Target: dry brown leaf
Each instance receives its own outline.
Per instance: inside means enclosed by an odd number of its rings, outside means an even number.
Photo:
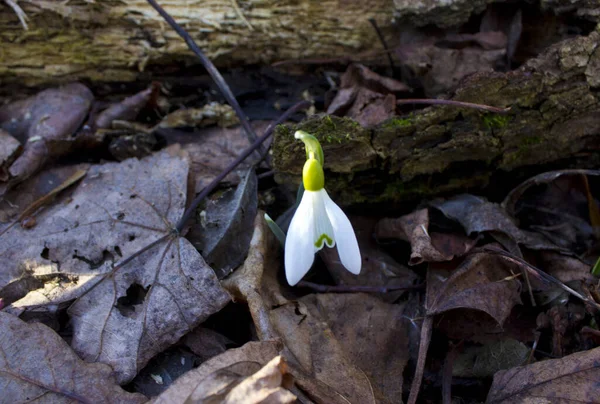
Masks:
[[[353,118],[363,126],[368,127],[376,125],[395,115],[396,107],[396,93],[410,91],[410,88],[403,83],[390,78],[381,76],[360,64],[351,64],[341,78],[340,90],[327,109],[328,114],[344,115]]]
[[[191,163],[190,169],[195,187],[195,192],[199,193],[237,157],[241,151],[247,149],[250,144],[242,128],[236,127],[227,129],[214,127],[199,130],[192,133],[170,129],[161,129],[157,132],[164,136],[169,144],[180,143],[183,149],[188,152]],[[227,176],[223,181],[235,184],[240,181],[240,176],[250,168],[251,162],[247,160],[239,165],[236,170]],[[262,133],[269,123],[265,121],[252,122],[253,129],[258,133]]]
[[[203,361],[205,361],[217,355],[224,353],[227,349],[227,345],[235,343],[229,339],[216,331],[202,327],[196,327],[195,329],[187,334],[182,338],[181,343],[186,346]]]
[[[491,404],[506,403],[596,403],[600,401],[598,382],[600,375],[600,347],[589,351],[580,352],[558,359],[542,361],[526,366],[514,368],[496,373],[486,403]]]
[[[78,83],[73,83],[59,88],[45,90],[33,97],[4,106],[0,108],[0,128],[4,129],[19,140],[24,146],[23,153],[14,161],[9,170],[10,178],[8,182],[0,186],[0,195],[4,194],[8,188],[27,178],[40,169],[49,158],[59,156],[69,151],[74,142],[72,136],[83,122],[87,115],[94,97],[88,88]]]
[[[139,113],[154,96],[155,98],[159,89],[159,85],[153,84],[148,88],[132,96],[126,98],[120,102],[111,105],[98,115],[95,120],[95,128],[102,129],[110,128],[114,120],[120,120],[127,121],[135,119]]]
[[[209,126],[216,124],[222,128],[229,127],[240,123],[232,107],[227,104],[220,104],[216,102],[212,102],[200,108],[190,108],[177,110],[165,116],[157,126],[159,128],[201,127]]]
[[[82,402],[105,403],[142,403],[147,400],[143,395],[125,392],[116,382],[110,367],[99,363],[91,364],[83,362],[58,335],[43,324],[28,324],[9,314],[0,312],[0,385],[2,385],[2,402],[22,403],[29,402],[62,403]]]
[[[286,404],[296,402],[296,397],[289,391],[282,387],[287,370],[286,364],[284,360],[281,356],[276,356],[259,371],[244,380],[230,391],[223,401],[223,404],[234,404],[238,403],[253,404]]]
[[[345,352],[344,347],[337,339],[319,311],[313,296],[311,295],[296,302],[290,302],[272,310],[270,314],[271,322],[287,348],[284,355],[290,364],[298,368],[307,375],[337,392],[343,399],[353,403],[372,403],[376,401],[371,383],[364,371],[354,364],[351,357]]]
[[[455,309],[469,309],[482,311],[490,315],[501,326],[515,305],[521,303],[520,295],[521,287],[519,281],[512,279],[505,279],[521,272],[517,266],[495,255],[482,253],[468,256],[459,267],[451,271],[445,269],[430,267],[427,274],[427,300],[426,307],[428,315],[438,314]]]
[[[264,341],[262,342],[249,342],[240,348],[231,349],[205,362],[198,368],[188,372],[182,376],[166,391],[154,400],[155,404],[163,403],[167,404],[186,403],[195,403],[215,395],[224,398],[231,388],[240,382],[240,378],[249,376],[257,371],[278,355],[281,344],[275,341]]]
[[[21,149],[21,145],[19,141],[13,137],[7,132],[1,129],[0,130],[0,182],[6,181],[10,178],[8,169],[14,160]]]
[[[108,363],[114,368],[119,382],[130,381],[151,357],[173,343],[208,317],[222,308],[229,300],[229,295],[221,288],[213,271],[186,239],[176,237],[172,230],[185,209],[188,163],[174,148],[142,160],[134,159],[91,167],[86,177],[69,198],[63,198],[37,216],[38,225],[31,229],[14,226],[0,236],[0,264],[4,269],[0,274],[0,297],[13,304],[8,309],[22,309],[34,306],[38,311],[77,298],[70,311],[73,328],[72,346],[85,360]],[[164,237],[165,239],[124,266],[113,272],[113,264]],[[24,288],[31,289],[25,297],[21,296]]]
[[[402,395],[403,379],[403,372],[409,358],[407,324],[403,317],[405,304],[387,304],[377,298],[363,294],[319,294],[310,299],[339,342],[347,356],[351,359],[353,364],[362,370],[369,378],[378,402],[397,402]]]
[[[418,276],[410,269],[400,264],[378,246],[373,238],[374,228],[376,222],[372,219],[364,217],[351,217],[352,224],[356,234],[362,258],[362,264],[361,273],[357,276],[346,270],[341,263],[336,249],[328,248],[321,250],[320,254],[327,266],[328,270],[334,279],[336,284],[343,285],[353,285],[383,287],[412,287]],[[397,291],[378,295],[383,299],[390,302],[396,300],[404,291]]]
[[[426,262],[431,262],[450,261],[456,256],[461,256],[465,254],[474,247],[477,241],[461,235],[451,234],[453,235],[436,233],[430,234],[428,230],[429,226],[429,214],[428,209],[421,209],[397,219],[385,218],[380,220],[377,225],[375,232],[377,238],[395,238],[410,242],[412,250],[409,265],[416,265]]]

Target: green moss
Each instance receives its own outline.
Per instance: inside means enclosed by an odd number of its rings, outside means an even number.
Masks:
[[[509,116],[505,115],[491,114],[491,113],[483,116],[483,120],[484,126],[488,129],[499,129],[504,127],[508,125],[511,119]]]
[[[407,127],[413,124],[412,120],[409,116],[409,118],[403,118],[397,117],[399,118],[392,118],[386,121],[382,124],[382,128],[385,129],[395,129]]]

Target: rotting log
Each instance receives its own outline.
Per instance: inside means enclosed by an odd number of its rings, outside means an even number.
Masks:
[[[600,104],[598,99],[600,83],[600,33],[594,32],[588,36],[575,38],[558,43],[517,70],[506,73],[479,73],[470,77],[455,92],[453,99],[505,108],[510,106],[510,111],[506,116],[447,106],[429,107],[411,114],[393,118],[372,129],[364,129],[350,119],[326,116],[312,118],[295,127],[279,126],[274,139],[273,161],[277,180],[282,183],[299,184],[304,155],[301,142],[294,141],[293,130],[300,129],[315,134],[323,144],[325,154],[326,186],[343,205],[382,202],[400,202],[462,190],[504,185],[496,180],[503,176],[516,182],[519,173],[527,172],[533,174],[549,168],[570,167],[591,168],[600,165]]]
[[[183,41],[144,0],[105,0],[93,2],[78,0],[67,1],[27,0],[18,3],[27,16],[28,30],[24,30],[15,12],[0,0],[0,80],[5,83],[12,82],[31,85],[86,79],[107,82],[111,81],[124,82],[141,78],[146,67],[198,63]],[[319,1],[305,0],[164,0],[159,3],[180,23],[217,66],[245,65],[254,63],[265,64],[280,60],[326,57],[340,57],[366,50],[381,50],[377,36],[367,19],[374,18],[383,30],[390,28],[394,7],[393,0],[342,1],[332,0]]]

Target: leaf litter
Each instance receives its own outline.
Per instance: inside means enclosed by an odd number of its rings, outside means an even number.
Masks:
[[[351,216],[362,254],[364,271],[356,278],[341,268],[335,248],[322,251],[308,282],[289,288],[282,276],[280,247],[263,220],[264,208],[275,217],[293,202],[293,195],[270,180],[270,160],[247,159],[233,171],[229,165],[267,125],[257,120],[251,125],[224,91],[232,107],[207,99],[205,104],[171,108],[160,95],[165,89],[155,82],[132,96],[109,104],[97,102],[89,89],[79,83],[45,90],[30,98],[0,107],[0,317],[0,377],[8,388],[10,400],[121,402],[269,402],[384,403],[437,401],[441,384],[445,402],[459,397],[466,386],[486,386],[468,394],[467,402],[503,402],[551,400],[592,402],[597,399],[598,283],[590,269],[598,257],[600,217],[595,170],[568,170],[541,174],[516,187],[501,205],[480,195],[465,194],[424,201],[412,211],[400,206],[367,216]],[[353,62],[331,87],[338,90],[332,101],[317,99],[315,106],[373,127],[396,115],[399,97],[413,91],[436,94],[456,87],[459,80],[476,71],[509,68],[518,55],[526,11],[493,5],[484,12],[477,32],[403,30],[401,40],[419,39],[389,52],[402,58],[402,80],[380,74],[383,70]],[[217,177],[226,179],[205,204],[193,210],[191,223],[181,223],[184,211]],[[215,320],[232,301],[248,316]],[[87,162],[62,160],[80,149],[99,153]],[[228,126],[241,122],[245,132]]]

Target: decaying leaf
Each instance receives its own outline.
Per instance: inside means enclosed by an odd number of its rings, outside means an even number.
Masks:
[[[430,267],[427,274],[427,300],[426,307],[428,315],[439,314],[454,309],[471,309],[485,312],[493,318],[501,325],[509,315],[514,305],[521,303],[520,295],[521,287],[519,282],[512,277],[520,272],[517,266],[495,255],[482,253],[468,256],[457,268],[451,271],[445,269]]]
[[[515,403],[519,402],[544,403],[566,403],[570,402],[587,403],[598,402],[598,380],[600,376],[600,347],[589,351],[580,352],[558,359],[542,361],[526,366],[514,368],[496,373],[486,402],[490,404],[495,403]]]
[[[244,132],[241,127],[227,128],[209,127],[192,132],[170,129],[159,129],[154,132],[164,135],[168,144],[180,143],[189,155],[191,163],[190,169],[195,186],[195,192],[199,193],[237,157],[241,151],[247,149],[250,144]],[[241,175],[251,167],[252,162],[247,160],[239,165],[237,170],[229,174],[223,181],[235,184],[239,182]],[[262,133],[269,123],[265,121],[252,122],[253,129],[258,133]]]
[[[417,278],[416,274],[408,268],[400,264],[382,249],[373,239],[374,228],[376,223],[373,219],[362,217],[351,217],[352,224],[356,234],[362,258],[362,264],[361,273],[357,276],[346,270],[341,263],[336,249],[325,248],[319,252],[326,264],[328,270],[338,285],[354,285],[384,287],[409,287],[413,286]],[[380,298],[390,302],[396,300],[404,291],[381,294]]]
[[[213,357],[223,353],[227,350],[227,345],[234,345],[233,341],[221,334],[208,328],[200,327],[196,327],[194,330],[185,335],[181,342],[203,361],[205,361]]]
[[[438,233],[429,233],[428,229],[429,225],[429,214],[428,209],[421,209],[397,219],[385,218],[380,220],[377,225],[375,233],[378,238],[396,238],[410,242],[412,250],[409,265],[416,265],[426,262],[432,262],[449,261],[456,256],[461,256],[468,252],[475,245],[477,241],[464,236],[455,234],[449,235]]]
[[[221,309],[229,300],[229,295],[221,288],[213,271],[186,239],[177,237],[172,230],[182,214],[185,206],[188,165],[175,149],[170,149],[144,159],[92,166],[85,178],[69,198],[63,198],[37,216],[37,226],[29,230],[15,225],[0,236],[0,264],[4,269],[0,274],[0,295],[13,309],[51,306],[77,299],[70,309],[73,331],[72,347],[87,361],[108,363],[114,368],[119,382],[130,380],[154,355],[175,342],[213,313]],[[126,265],[113,268],[116,261],[125,258],[153,243],[158,243]]]
[[[103,111],[96,117],[95,124],[96,128],[101,129],[110,128],[114,120],[122,120],[127,121],[135,119],[139,113],[154,96],[155,98],[160,86],[154,83],[152,86],[130,97],[126,98],[120,102],[111,105]]]
[[[199,359],[193,354],[179,346],[175,346],[155,356],[136,376],[130,383],[135,387],[135,391],[143,394],[148,397],[155,397],[167,390],[175,380],[187,372],[193,369],[199,363]]]
[[[82,361],[56,333],[44,325],[38,323],[28,324],[12,315],[0,312],[0,384],[2,388],[2,401],[18,403],[34,401],[56,403],[84,402],[105,403],[117,402],[122,403],[142,403],[147,400],[143,395],[126,392],[117,384],[109,366],[99,363],[88,364]]]
[[[247,253],[252,233],[258,205],[257,192],[257,179],[254,170],[250,167],[235,190],[231,189],[227,191],[216,200],[209,201],[198,222],[192,228],[188,236],[192,243],[201,253],[204,258],[214,269],[221,280],[242,263]]]
[[[9,175],[8,169],[14,160],[21,149],[21,145],[19,141],[13,137],[7,132],[1,129],[0,130],[0,183],[8,180],[10,176]]]
[[[249,342],[240,348],[231,349],[203,363],[200,367],[188,372],[181,377],[166,391],[154,400],[155,404],[163,403],[167,404],[186,403],[198,403],[211,398],[220,402],[240,381],[258,371],[271,360],[277,356],[281,347],[280,343],[273,341],[265,341],[261,342]]]
[[[8,182],[0,186],[0,195],[6,192],[8,188],[27,178],[40,169],[49,158],[56,157],[68,152],[73,144],[72,136],[83,122],[87,115],[94,97],[88,88],[79,83],[75,83],[58,88],[45,90],[30,98],[0,107],[0,127],[19,140],[24,146],[23,153],[14,161],[9,170],[10,178]]]
[[[217,124],[221,128],[230,127],[240,122],[231,106],[212,102],[200,108],[195,108],[181,109],[173,112],[164,117],[161,122],[156,126],[159,128],[201,127]]]
[[[538,234],[522,230],[515,224],[514,220],[500,205],[487,201],[483,198],[468,194],[463,194],[444,201],[432,201],[431,206],[440,211],[447,217],[461,224],[467,235],[486,233],[493,237],[509,251],[517,256],[521,255],[518,245],[522,245],[535,250],[543,249],[548,250],[565,251]]]
[[[531,350],[524,343],[511,339],[504,339],[496,341],[491,341],[481,346],[470,346],[458,355],[453,364],[452,375],[456,377],[471,377],[480,378],[491,377],[498,371],[508,369],[522,365],[526,362]]]
[[[589,250],[598,238],[600,229],[594,225],[598,210],[598,200],[589,189],[597,192],[599,170],[563,170],[544,173],[529,179],[512,190],[502,203],[508,213],[520,222],[521,227],[543,234],[545,238],[550,240],[555,244],[572,253],[584,253]]]
[[[288,303],[274,309],[270,313],[270,319],[276,331],[281,337],[284,344],[288,351],[284,351],[284,355],[293,368],[297,367],[311,378],[327,386],[343,398],[340,402],[375,403],[375,397],[371,383],[365,373],[359,367],[355,365],[320,314],[312,295],[302,301]]]
[[[327,114],[343,115],[351,117],[366,127],[374,126],[395,115],[396,105],[396,93],[411,91],[409,87],[402,83],[391,78],[384,77],[377,74],[361,64],[351,64],[342,77],[340,85],[340,90],[328,108]]]

